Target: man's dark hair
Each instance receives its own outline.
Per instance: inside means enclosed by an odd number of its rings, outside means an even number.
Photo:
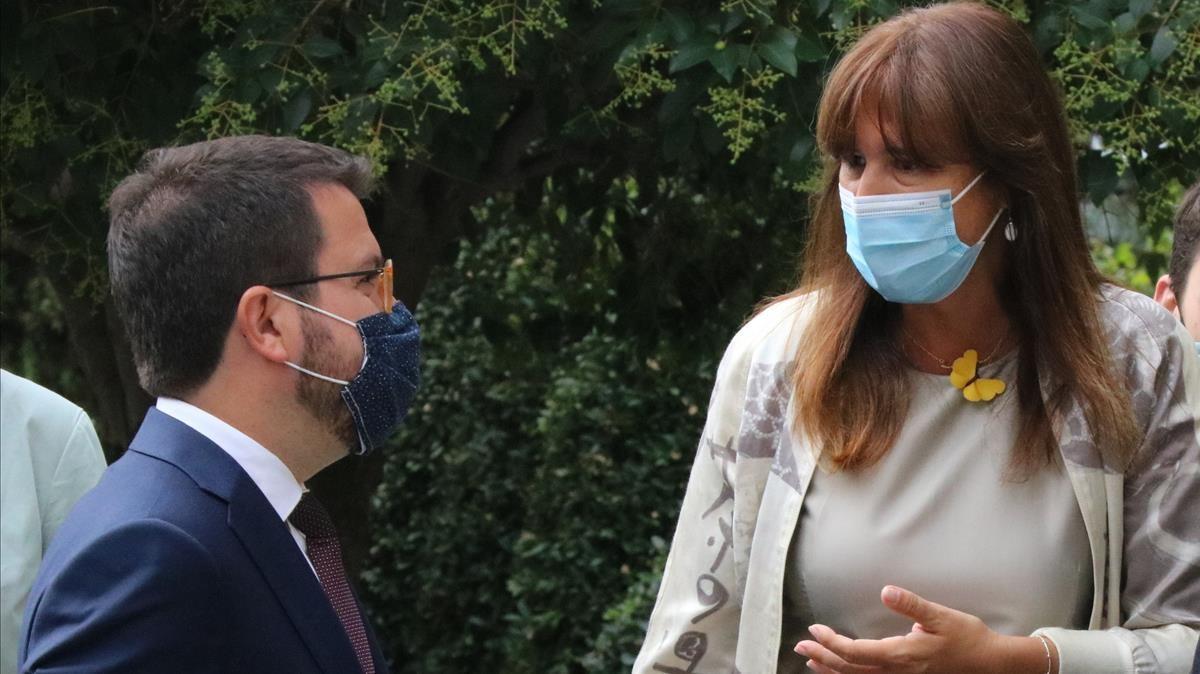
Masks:
[[[1172,290],[1178,300],[1182,300],[1190,271],[1196,262],[1198,250],[1197,246],[1200,239],[1200,179],[1185,192],[1175,215],[1173,229],[1173,249],[1168,268]]]
[[[108,254],[111,289],[130,341],[141,385],[152,395],[183,396],[205,383],[219,363],[241,294],[252,285],[313,277],[323,236],[308,187],[323,184],[341,184],[362,199],[373,185],[370,163],[365,159],[330,147],[286,137],[241,136],[148,151],[137,171],[118,184],[109,200],[110,222]],[[300,285],[293,292],[305,297],[307,288]]]

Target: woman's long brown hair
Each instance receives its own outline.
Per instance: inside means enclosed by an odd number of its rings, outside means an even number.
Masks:
[[[1041,64],[1033,42],[1013,20],[981,4],[959,2],[903,12],[869,31],[841,60],[828,78],[818,113],[817,141],[828,163],[823,191],[815,195],[800,287],[784,298],[808,295],[814,306],[800,343],[794,380],[795,424],[822,449],[822,464],[835,469],[859,470],[877,462],[893,444],[907,415],[909,395],[906,361],[893,344],[898,310],[867,285],[845,253],[845,236],[838,193],[838,161],[854,150],[855,118],[872,105],[888,145],[919,162],[934,165],[967,160],[986,170],[990,179],[1006,189],[1018,237],[1010,245],[1000,294],[1020,339],[1017,384],[1021,425],[1009,468],[1013,476],[1026,476],[1055,459],[1057,448],[1053,420],[1069,400],[1080,400],[1093,434],[1107,459],[1122,466],[1136,447],[1137,434],[1127,389],[1116,376],[1099,318],[1099,289],[1104,280],[1091,259],[1078,205],[1074,156],[1058,92]]]

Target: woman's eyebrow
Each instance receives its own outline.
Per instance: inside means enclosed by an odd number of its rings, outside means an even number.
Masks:
[[[895,160],[906,161],[926,166],[936,166],[937,164],[933,157],[910,151],[901,147],[889,147],[887,151],[890,157]]]

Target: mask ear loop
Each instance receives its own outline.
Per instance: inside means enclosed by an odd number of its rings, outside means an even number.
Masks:
[[[994,228],[1000,217],[1003,213],[1005,209],[1004,208],[1000,208],[979,240],[975,245],[980,245],[985,242],[990,233]]]
[[[987,171],[985,170],[978,175],[961,190],[958,195],[952,198],[950,202],[952,206],[966,194],[986,175]],[[984,233],[975,245],[980,245],[984,242],[990,234],[999,218],[1005,209],[1002,206],[996,213]]]
[[[316,312],[353,327],[357,327],[356,323],[325,310],[294,298],[274,290],[271,290],[273,294],[281,298],[292,302],[298,305]]]
[[[970,249],[982,248],[1000,216],[1004,212],[1005,208],[1001,208],[994,217],[982,236],[975,244],[969,245],[962,241],[961,238],[955,235],[957,241]]]
[[[281,298],[358,329],[356,323],[315,306],[274,290],[271,290],[273,294]],[[300,372],[325,381],[343,386],[348,386],[350,381],[338,379],[309,370],[289,361],[285,361],[286,365]],[[364,344],[364,358],[360,369],[365,366],[368,357]]]
[[[959,192],[959,194],[951,199],[951,205],[955,204],[977,184],[987,172],[986,169],[977,176],[965,187]]]
[[[289,361],[283,361],[286,365],[298,371],[313,377],[335,384],[343,386],[349,386],[349,381],[334,378],[309,370]]]

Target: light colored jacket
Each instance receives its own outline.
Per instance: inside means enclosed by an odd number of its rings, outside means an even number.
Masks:
[[[0,370],[0,540],[0,674],[15,674],[17,670],[18,637],[27,597],[50,540],[78,498],[96,484],[105,468],[104,455],[92,423],[82,409],[53,392],[5,370]]]
[[[633,668],[634,673],[771,674],[802,669],[803,659],[790,651],[806,634],[807,625],[788,625],[783,606],[786,562],[805,494],[817,463],[816,449],[792,424],[790,375],[797,341],[808,315],[808,300],[794,297],[771,306],[752,319],[732,340],[720,365],[709,410],[645,642]],[[1200,368],[1191,338],[1168,313],[1142,295],[1107,285],[1099,306],[1111,354],[1130,391],[1141,438],[1132,466],[1124,472],[1106,467],[1079,405],[1071,405],[1055,423],[1061,454],[1081,509],[1090,544],[1094,593],[1087,631],[1048,626],[1038,631],[1058,644],[1062,674],[1187,674],[1191,665],[1200,619]]]

